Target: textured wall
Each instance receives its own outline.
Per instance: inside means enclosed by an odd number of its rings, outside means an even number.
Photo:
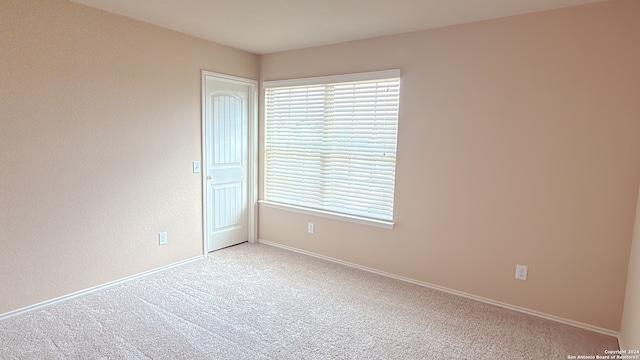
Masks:
[[[620,0],[388,37],[261,56],[261,79],[273,80],[397,68],[402,70],[395,212],[396,229],[388,230],[311,216],[260,206],[259,238],[553,315],[617,331],[620,325],[640,172],[640,46],[640,1]],[[529,265],[529,279],[525,282],[514,279],[516,263]],[[315,221],[315,235],[306,234],[306,221]]]
[[[0,5],[0,180],[0,314],[29,305],[202,254],[201,174],[192,174],[192,161],[201,158],[200,84],[201,68],[256,79],[259,61],[257,56],[65,1],[1,0]],[[168,231],[168,246],[158,247],[159,231]]]

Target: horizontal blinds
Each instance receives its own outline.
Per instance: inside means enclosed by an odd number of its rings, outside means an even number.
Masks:
[[[265,90],[265,157],[265,198],[270,201],[384,220],[392,220],[395,170],[399,91],[399,77],[382,79],[289,86],[268,86]]]

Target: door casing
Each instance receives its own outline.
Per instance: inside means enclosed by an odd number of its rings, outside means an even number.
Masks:
[[[257,242],[257,216],[258,176],[257,170],[258,158],[258,111],[257,113],[258,88],[257,81],[250,79],[203,70],[201,71],[201,101],[202,105],[201,114],[202,125],[201,123],[202,142],[201,146],[202,156],[201,162],[203,165],[208,163],[207,155],[208,137],[206,113],[206,77],[211,76],[220,81],[244,85],[249,87],[248,102],[248,136],[247,192],[248,212],[247,227],[248,231],[247,238],[249,242]],[[201,172],[202,195],[203,255],[207,256],[210,250],[207,237],[210,232],[208,218],[213,210],[209,208],[207,200],[209,188],[207,185],[206,171]],[[202,166],[202,170],[206,167]]]

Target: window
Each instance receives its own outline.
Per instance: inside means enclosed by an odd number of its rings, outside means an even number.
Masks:
[[[400,70],[386,71],[327,77],[265,82],[265,201],[384,222],[393,221],[393,209],[398,118],[400,75]]]

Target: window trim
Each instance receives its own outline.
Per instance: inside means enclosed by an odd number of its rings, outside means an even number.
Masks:
[[[378,80],[394,78],[400,78],[401,76],[400,69],[393,69],[391,70],[387,70],[338,75],[292,79],[264,81],[262,88],[263,92],[266,88],[277,87],[286,87],[312,85],[323,84],[329,84],[373,80]]]
[[[259,200],[259,204],[271,208],[299,213],[327,218],[365,225],[388,229],[393,229],[395,226],[395,222],[370,218],[323,210],[281,203],[265,200]]]
[[[314,77],[289,79],[281,80],[263,80],[261,88],[261,92],[264,97],[267,88],[321,85],[372,80],[382,80],[396,78],[401,79],[401,69],[385,70],[337,75]],[[288,204],[262,199],[259,204],[272,208],[328,218],[388,229],[393,229],[395,226],[395,218],[390,220],[378,219],[315,208],[296,205]],[[266,152],[262,156],[264,161],[266,161]],[[267,136],[265,131],[262,136]],[[263,112],[265,106],[263,100]],[[266,138],[263,140],[266,145]]]

